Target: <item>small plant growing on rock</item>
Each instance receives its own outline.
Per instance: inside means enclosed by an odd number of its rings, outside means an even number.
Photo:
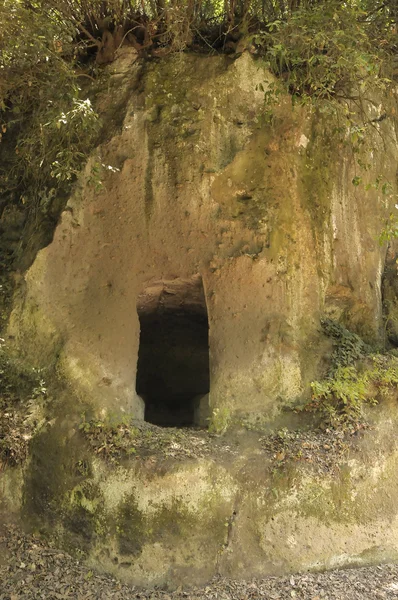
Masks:
[[[371,351],[371,348],[363,341],[361,337],[347,329],[339,323],[330,319],[326,318],[321,320],[321,324],[323,331],[327,337],[333,339],[334,343],[334,349],[331,358],[331,367],[330,374],[340,367],[346,367],[355,363],[358,359],[362,358]]]
[[[231,416],[230,411],[226,406],[221,408],[217,408],[213,411],[209,426],[209,432],[221,435],[225,432],[230,424],[231,420]]]
[[[356,421],[361,415],[362,404],[368,400],[367,390],[369,381],[366,372],[361,375],[353,365],[348,367],[338,367],[333,376],[320,381],[315,381],[311,383],[312,393],[312,398],[311,403],[307,405],[307,410],[317,410],[322,416],[324,421],[329,424],[334,425]]]
[[[311,401],[304,406],[304,410],[317,413],[321,416],[323,424],[327,426],[347,428],[355,428],[359,424],[362,414],[364,403],[377,404],[380,399],[390,393],[398,384],[398,359],[392,355],[371,354],[370,349],[359,336],[345,329],[342,325],[325,318],[321,323],[325,333],[335,340],[335,347],[331,357],[331,367],[325,379],[311,383],[312,394]]]

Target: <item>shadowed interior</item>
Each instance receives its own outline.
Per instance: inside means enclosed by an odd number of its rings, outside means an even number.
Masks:
[[[140,322],[140,342],[137,373],[137,393],[145,400],[145,420],[156,425],[181,427],[194,425],[194,410],[196,397],[209,393],[209,352],[207,311],[202,281],[199,275],[189,279],[176,279],[151,283],[138,298],[137,308]]]

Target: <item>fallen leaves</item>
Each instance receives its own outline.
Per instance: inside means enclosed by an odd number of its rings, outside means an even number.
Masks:
[[[350,446],[350,438],[352,437],[349,433],[330,429],[325,431],[317,430],[311,430],[307,431],[283,429],[275,433],[260,438],[260,442],[264,450],[270,454],[276,465],[282,466],[289,461],[306,463],[313,466],[317,471],[331,471],[337,469],[339,463],[346,456]]]
[[[217,576],[206,585],[197,587],[191,587],[188,580],[185,588],[181,586],[172,592],[158,588],[144,589],[122,583],[112,576],[100,574],[93,569],[85,567],[80,560],[73,558],[66,553],[45,545],[38,538],[25,536],[16,527],[8,527],[0,536],[0,558],[7,557],[6,561],[0,561],[0,600],[289,600],[293,597],[297,600],[370,600],[376,598],[396,598],[398,591],[398,565],[384,565],[318,573],[307,573],[291,575],[283,577],[268,577],[246,581],[240,581]]]

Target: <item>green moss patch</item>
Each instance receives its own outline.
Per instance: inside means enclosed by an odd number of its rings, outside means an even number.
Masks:
[[[171,505],[163,505],[154,510],[143,511],[139,509],[136,497],[134,492],[122,502],[118,510],[116,520],[116,536],[120,555],[129,555],[133,557],[141,554],[143,547],[147,544],[166,542],[170,543],[172,539],[181,539],[188,538],[200,525],[201,518],[200,514],[191,513],[183,502],[179,499],[174,499]]]
[[[320,119],[313,116],[310,139],[307,147],[303,150],[300,167],[300,196],[304,207],[310,214],[314,237],[318,240],[319,235],[330,216],[331,204],[331,196],[334,182],[338,180],[336,176],[336,170],[339,162],[338,139],[331,126],[325,123],[325,118]]]

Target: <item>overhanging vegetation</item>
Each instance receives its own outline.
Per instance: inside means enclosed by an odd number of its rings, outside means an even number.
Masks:
[[[352,0],[346,3],[333,0],[188,0],[182,2],[173,0],[5,0],[0,10],[0,24],[3,35],[0,41],[0,125],[1,129],[0,162],[0,213],[9,202],[22,203],[46,212],[53,197],[75,177],[94,142],[97,129],[95,113],[86,98],[81,98],[79,87],[80,77],[96,75],[95,65],[111,62],[122,44],[130,44],[143,57],[157,57],[177,51],[222,52],[236,55],[246,49],[263,57],[288,88],[294,97],[327,99],[351,96],[353,86],[362,89],[376,81],[385,88],[394,75],[393,54],[397,46],[396,32],[398,9],[395,1]]]

